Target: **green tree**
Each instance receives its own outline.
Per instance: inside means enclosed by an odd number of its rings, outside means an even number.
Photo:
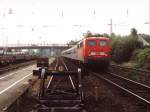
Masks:
[[[123,36],[125,37],[117,37],[112,39],[111,50],[112,58],[115,62],[120,63],[127,61],[129,61],[132,55],[132,54],[136,48],[137,49],[142,48],[142,43],[137,39],[139,38],[136,38],[128,36]]]
[[[70,45],[75,45],[80,41],[76,40],[72,40],[66,44]]]
[[[133,37],[137,37],[138,36],[138,32],[135,28],[131,28],[130,33],[131,36]]]

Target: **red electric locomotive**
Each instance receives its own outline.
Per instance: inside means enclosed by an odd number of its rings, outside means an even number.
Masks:
[[[102,36],[100,37],[89,37],[85,38],[78,43],[78,44],[71,48],[67,50],[62,52],[62,56],[70,59],[77,60],[80,62],[81,62],[86,65],[90,65],[92,67],[97,67],[95,66],[99,67],[106,68],[109,66],[109,62],[111,57],[110,52],[110,39],[106,37]]]

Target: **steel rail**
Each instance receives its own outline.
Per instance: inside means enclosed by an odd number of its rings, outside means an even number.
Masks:
[[[76,89],[73,81],[71,76],[69,74],[69,79],[74,90],[76,91]],[[64,61],[63,59],[62,61],[63,65],[64,65],[66,70],[69,71],[68,67],[67,66]]]
[[[109,74],[110,74],[115,77],[122,79],[131,83],[133,83],[148,89],[150,89],[150,86],[148,86],[144,84],[137,82],[127,78],[121,76],[114,73],[109,72],[105,72]]]
[[[49,88],[51,83],[53,79],[53,74],[52,77],[51,75],[48,83],[47,88]],[[54,70],[56,70],[58,66],[58,59],[55,60],[57,60],[56,63]]]
[[[100,74],[92,72],[92,74],[99,78],[104,80],[110,84],[113,85],[118,88],[124,91],[129,94],[134,96],[135,97],[139,99],[145,103],[149,105],[150,105],[150,101],[137,94],[135,91],[131,90],[128,89],[118,84],[110,79],[105,77],[106,76],[103,76]],[[135,83],[135,81],[129,80],[127,80],[131,82],[129,83],[132,83],[137,85],[137,84],[143,87],[146,87],[148,90],[150,87],[147,88],[147,86],[139,83],[137,82]],[[126,81],[125,80],[127,81],[125,77],[124,79],[123,77],[123,80],[120,76],[119,79]],[[116,78],[116,75],[115,76]]]
[[[129,67],[125,67],[118,65],[112,64],[109,66],[114,67],[122,69],[131,70],[138,72],[136,73],[144,73],[148,75],[149,77],[150,75],[150,71],[148,70],[142,69],[138,69]]]
[[[58,79],[58,82],[56,79],[56,83],[55,85],[50,92],[51,93],[53,94],[49,94],[48,97],[51,98],[50,102],[46,101],[49,103],[53,103],[53,105],[56,101],[56,105],[51,107],[52,106],[48,107],[46,106],[43,108],[41,108],[37,111],[48,110],[53,110],[51,111],[58,110],[62,110],[60,109],[67,110],[79,110],[79,108],[82,112],[86,112],[86,111],[82,106],[82,100],[81,95],[84,95],[79,93],[82,93],[80,89],[81,89],[82,86],[81,81],[81,71],[80,74],[75,74],[80,76],[78,76],[78,88],[76,88],[76,87],[73,80],[71,76],[71,71],[69,71],[68,67],[64,61],[65,60],[62,60],[58,58],[57,58],[55,66],[55,70],[57,70],[61,72],[65,72],[68,71],[69,73],[70,74],[66,75],[69,80],[71,84],[73,89],[76,90],[73,93],[71,92],[59,90],[56,89],[62,80],[63,79]],[[50,81],[47,87],[48,89],[48,87],[52,81],[53,77],[52,78],[51,76]],[[65,98],[65,94],[68,98],[70,97],[71,98],[69,101],[68,99],[64,99]],[[61,106],[60,106],[61,104],[57,106],[57,103],[63,103],[63,105]],[[64,103],[67,103],[67,105],[65,104],[66,106],[62,106],[64,105]],[[73,105],[69,105],[73,103],[75,105],[71,106]],[[59,70],[59,66],[60,67],[62,66],[62,70],[61,67]],[[57,93],[61,93],[60,95]],[[75,95],[74,93],[75,92]],[[71,97],[70,96],[71,94]],[[63,98],[63,101],[62,99]]]

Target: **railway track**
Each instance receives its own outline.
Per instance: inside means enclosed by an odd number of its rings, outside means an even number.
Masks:
[[[80,73],[79,75],[77,71],[72,71],[68,68],[66,64],[63,60],[58,58],[58,59],[55,60],[55,64],[53,64],[53,70],[48,70],[48,71],[44,73],[44,68],[41,68],[40,85],[39,97],[38,101],[40,106],[36,109],[31,111],[36,112],[49,112],[49,111],[53,112],[57,111],[74,112],[86,112],[86,111],[83,106],[83,96],[81,79],[81,75]],[[44,75],[46,75],[47,72],[47,79],[46,79]],[[49,71],[50,74],[48,74]],[[49,76],[51,77],[48,77]]]
[[[96,73],[92,72],[92,74],[98,78],[99,78],[114,86],[115,87],[116,87],[121,90],[127,94],[128,94],[139,100],[139,101],[148,106],[150,106],[150,87],[140,83],[134,81],[120,76],[120,75],[108,72],[99,74],[100,73]]]
[[[114,68],[121,69],[129,71],[129,70],[132,71],[133,71],[139,74],[143,74],[147,76],[150,76],[150,71],[149,70],[141,69],[132,68],[128,67],[124,67],[119,65],[111,64],[110,67]]]
[[[104,111],[107,110],[109,112],[107,109],[103,109],[101,110],[101,108],[108,108],[110,107],[110,112],[112,112],[111,108],[117,108],[114,110],[122,110],[122,104],[124,106],[130,97],[130,95],[131,95],[133,99],[138,99],[138,101],[142,103],[144,106],[146,105],[150,106],[150,95],[147,93],[150,93],[150,87],[128,79],[120,76],[116,74],[107,72],[108,73],[95,73],[88,71],[90,72],[88,76],[84,78],[82,83],[83,83],[84,88],[82,89],[86,92],[84,95],[84,102],[79,98],[83,97],[83,93],[78,96],[77,95],[77,86],[74,75],[68,75],[64,76],[64,74],[56,75],[48,75],[47,74],[46,79],[39,79],[40,88],[41,92],[40,90],[39,99],[35,96],[33,99],[36,103],[32,105],[34,107],[30,109],[30,112],[59,112],[82,112],[91,111],[97,112],[93,109],[100,109],[96,111],[98,112],[104,110]],[[50,72],[52,69],[52,73],[58,73],[56,72],[66,73],[70,73],[76,70],[78,68],[76,67],[72,67],[76,64],[60,59],[56,59],[52,65],[54,66],[49,66]],[[123,93],[123,98],[127,93],[127,98],[129,95],[129,98],[125,99],[125,103],[120,103],[121,105],[118,106],[119,102],[115,100],[117,99],[112,99],[115,98],[110,95],[114,94],[112,89],[111,93],[106,94],[108,95],[100,95],[104,92],[105,94],[105,88],[104,90],[102,84],[103,86],[103,81],[100,81],[99,78],[104,80],[118,88],[119,92],[118,90],[117,92],[119,95]],[[126,106],[126,109],[130,110],[132,108],[128,109],[128,105],[133,105],[133,108],[136,100]],[[111,103],[107,105],[108,102],[112,102],[116,105],[112,105]],[[121,100],[120,96],[117,96],[118,100]],[[104,85],[106,85],[106,91],[107,93],[107,84],[104,83]],[[105,98],[105,103],[101,104],[103,103]],[[139,105],[137,102],[135,105]],[[65,80],[62,78],[65,77]],[[44,87],[44,92],[43,89],[43,85]],[[67,87],[69,87],[68,89],[67,91]],[[105,97],[108,96],[110,97]]]

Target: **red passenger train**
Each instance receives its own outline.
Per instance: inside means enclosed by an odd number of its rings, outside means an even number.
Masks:
[[[91,37],[93,36],[85,38],[78,43],[78,44],[71,48],[67,50],[62,52],[62,55],[63,57],[75,60],[79,60],[77,61],[81,62],[86,65],[90,65],[92,67],[97,67],[95,66],[99,67],[106,68],[109,66],[110,58],[111,58],[110,51],[110,39],[107,37],[102,36],[100,37]]]

